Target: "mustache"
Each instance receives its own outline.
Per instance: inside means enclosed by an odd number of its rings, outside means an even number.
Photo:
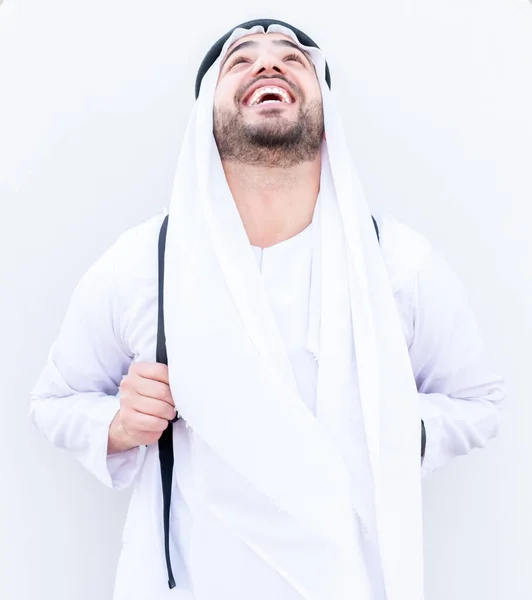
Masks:
[[[239,88],[235,96],[235,100],[239,105],[243,99],[251,88],[253,86],[260,81],[264,80],[267,81],[272,79],[284,81],[287,85],[295,97],[302,97],[302,91],[300,87],[296,84],[290,81],[289,79],[282,75],[277,75],[273,76],[260,76],[247,83]]]

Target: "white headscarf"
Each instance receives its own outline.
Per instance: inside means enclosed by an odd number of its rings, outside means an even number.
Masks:
[[[200,93],[187,128],[174,183],[167,240],[165,294],[166,333],[171,387],[179,413],[195,434],[195,497],[261,558],[278,571],[304,598],[324,600],[365,599],[353,568],[357,553],[354,522],[360,519],[370,551],[379,559],[385,590],[378,600],[423,600],[420,462],[420,422],[418,397],[405,341],[368,207],[351,159],[333,97],[325,81],[325,61],[320,49],[305,47],[316,67],[322,91],[327,142],[324,146],[320,197],[314,218],[317,233],[313,264],[308,347],[318,360],[317,410],[314,416],[300,397],[289,360],[241,220],[227,184],[213,135],[213,101],[221,59],[239,37],[264,32],[262,27],[235,30],[203,80]],[[300,45],[292,30],[275,24],[267,32],[287,35]],[[248,510],[232,510],[230,497],[245,497]]]

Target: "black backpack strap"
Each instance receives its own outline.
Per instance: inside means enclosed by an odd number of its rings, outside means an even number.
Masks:
[[[423,420],[421,420],[421,458],[423,459],[425,455],[426,447],[426,429]],[[372,216],[373,223],[377,237],[377,238],[380,243],[380,236],[378,224],[375,218]]]
[[[421,458],[423,459],[425,455],[426,447],[426,431],[424,422],[421,419]],[[373,223],[377,238],[380,243],[380,236],[378,224],[375,218],[372,216]]]
[[[177,415],[163,432],[158,442],[163,499],[164,545],[169,588],[174,589],[176,585],[172,570],[170,554],[170,515],[172,480],[174,462],[173,443],[173,428],[172,423],[178,419]],[[168,223],[168,214],[164,220],[160,230],[158,249],[158,318],[156,352],[156,362],[168,365],[164,320],[164,265],[166,238]]]
[[[165,258],[165,251],[168,222],[168,214],[162,223],[159,234],[158,251],[158,313],[157,334],[156,357],[156,362],[168,365],[165,333],[164,314],[164,304],[163,300],[164,294],[164,280]]]
[[[378,224],[375,218],[372,215],[372,219],[373,223],[377,238],[377,239],[380,243],[380,236]]]

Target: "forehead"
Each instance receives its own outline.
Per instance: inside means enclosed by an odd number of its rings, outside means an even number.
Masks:
[[[257,49],[268,47],[282,47],[272,43],[275,41],[286,41],[296,45],[303,51],[297,43],[292,37],[278,33],[255,33],[257,34],[252,34],[241,37],[230,46],[224,56],[231,52],[244,42],[253,42],[253,46]],[[251,46],[245,45],[249,48]]]

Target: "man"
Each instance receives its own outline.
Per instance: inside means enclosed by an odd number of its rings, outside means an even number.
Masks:
[[[116,583],[115,599],[252,600],[419,600],[423,598],[420,476],[477,447],[483,447],[496,432],[504,391],[501,379],[490,371],[477,328],[459,281],[424,238],[387,216],[372,220],[353,169],[330,88],[331,78],[324,56],[309,37],[288,24],[264,20],[242,24],[215,43],[198,72],[195,103],[179,159],[168,221],[159,216],[128,232],[89,270],[77,287],[47,365],[33,393],[31,412],[34,422],[53,443],[74,453],[103,483],[119,489],[134,485]],[[158,310],[157,241],[167,226],[163,310]]]

